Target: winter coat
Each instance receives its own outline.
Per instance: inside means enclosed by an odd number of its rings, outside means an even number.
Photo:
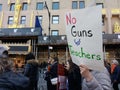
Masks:
[[[13,72],[14,71],[5,71],[7,72],[2,72],[4,73],[0,74],[0,90],[28,90],[29,80],[29,79],[21,74]]]
[[[58,62],[54,62],[50,67],[50,70],[51,78],[54,78],[58,76],[58,71],[57,73],[58,67]]]
[[[45,74],[45,79],[47,82],[47,86],[48,90],[57,90],[57,85],[52,85],[51,80],[53,78],[59,77],[58,76],[58,71],[57,73],[58,67],[58,62],[57,61],[55,62],[51,65],[50,66],[50,71],[47,71]]]
[[[67,90],[82,90],[81,87],[82,83],[81,82],[81,77],[80,70],[78,66],[76,66],[76,68],[75,66],[71,72],[68,72],[68,76],[67,74],[68,80],[68,87],[69,89]],[[85,90],[85,89],[84,88],[84,90]]]
[[[29,86],[29,90],[37,90],[38,74],[38,64],[37,60],[31,59],[32,60],[27,60],[27,62],[25,66],[24,75],[28,77],[30,81]]]
[[[92,75],[93,75],[93,79],[92,80],[88,82],[84,79],[83,80],[82,86],[82,90],[114,90],[112,88],[110,76],[106,68],[105,69],[103,72],[95,71],[91,71]]]
[[[114,81],[118,83],[120,83],[120,65],[117,65],[114,69],[113,74],[112,72],[111,77],[112,83],[114,83]]]
[[[38,64],[37,60],[28,60],[25,66],[24,73],[25,76],[29,77],[30,80],[35,81],[38,79]]]
[[[63,64],[58,64],[58,90],[67,90],[67,86],[66,88],[67,84],[66,80],[67,82],[67,79],[66,72],[67,74],[67,72]]]

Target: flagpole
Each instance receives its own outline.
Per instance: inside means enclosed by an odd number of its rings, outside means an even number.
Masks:
[[[49,49],[50,45],[50,28],[51,30],[50,25],[50,20],[51,14],[47,5],[46,0],[45,3],[44,7],[47,9],[48,13],[49,20],[48,33],[48,40],[49,38],[48,47],[48,59],[50,56],[50,47]]]

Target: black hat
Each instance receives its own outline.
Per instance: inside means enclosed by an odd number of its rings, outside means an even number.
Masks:
[[[31,52],[27,54],[25,60],[28,60],[35,59],[35,55],[34,57],[33,52],[32,54]]]

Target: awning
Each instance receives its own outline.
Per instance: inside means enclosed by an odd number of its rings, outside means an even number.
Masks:
[[[30,53],[30,46],[8,46],[10,47],[9,52],[9,54],[24,54],[24,55],[28,54],[29,51]]]
[[[120,44],[120,34],[103,34],[103,43],[106,44]]]
[[[42,34],[42,29],[40,28],[1,28],[0,31],[0,37],[5,37],[5,36],[9,37],[14,36],[41,36]]]

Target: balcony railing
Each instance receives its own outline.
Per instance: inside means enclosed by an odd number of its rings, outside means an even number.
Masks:
[[[47,44],[52,45],[67,45],[67,40],[66,35],[62,35],[58,36],[49,36],[51,37],[47,36],[39,36],[38,39],[38,44],[41,45],[49,45]]]
[[[39,36],[38,39],[38,44],[41,45],[50,45],[48,44],[53,45],[62,45],[60,44],[65,45],[67,45],[67,40],[66,35],[61,35],[59,36],[49,36],[51,37],[47,36]],[[120,34],[103,34],[103,44],[120,44]],[[50,39],[49,40],[49,38],[50,38]]]
[[[103,34],[103,43],[106,44],[120,44],[120,34]]]
[[[3,28],[1,29],[0,30],[0,37],[6,37],[19,36],[37,36],[42,35],[42,30],[39,28]]]

